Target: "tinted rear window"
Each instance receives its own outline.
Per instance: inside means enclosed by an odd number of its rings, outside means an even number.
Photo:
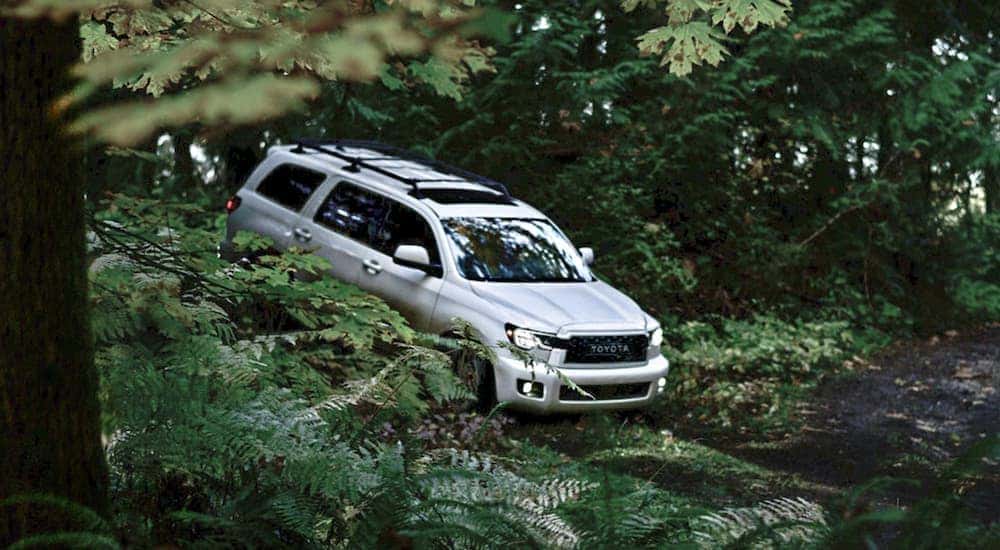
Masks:
[[[263,179],[256,189],[258,193],[292,210],[300,211],[325,178],[324,174],[295,165],[285,164],[277,167]]]

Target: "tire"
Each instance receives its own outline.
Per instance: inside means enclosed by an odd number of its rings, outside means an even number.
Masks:
[[[488,414],[497,404],[496,386],[494,366],[487,361],[477,358],[474,362],[476,370],[476,394],[477,400],[474,409],[483,414]]]
[[[460,408],[463,412],[477,411],[485,414],[490,412],[497,404],[495,374],[494,366],[489,360],[474,355],[470,356],[461,350],[446,345],[438,348],[439,350],[449,354],[452,359],[452,369],[455,374],[475,396],[475,402],[470,402]],[[441,335],[444,339],[458,340],[463,339],[461,335],[449,331]]]

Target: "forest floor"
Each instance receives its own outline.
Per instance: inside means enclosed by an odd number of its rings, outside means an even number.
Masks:
[[[856,366],[854,374],[835,378],[822,385],[812,398],[801,402],[796,413],[802,429],[780,441],[732,440],[718,446],[732,455],[776,471],[795,474],[814,483],[837,488],[855,487],[876,477],[889,476],[921,482],[913,485],[897,484],[888,494],[905,502],[925,493],[940,470],[976,442],[1000,431],[1000,327],[994,326],[962,335],[953,334],[920,342],[904,342]],[[994,466],[988,475],[970,488],[967,501],[985,518],[1000,519],[1000,471]]]
[[[695,503],[711,507],[746,505],[773,497],[802,497],[825,503],[871,480],[887,476],[912,483],[892,483],[873,500],[904,505],[929,492],[945,467],[977,442],[1000,431],[1000,325],[960,334],[951,333],[924,341],[900,343],[864,361],[854,361],[849,371],[828,379],[798,403],[782,433],[721,433],[696,425],[658,425],[643,415],[594,416],[524,419],[508,434],[557,453],[563,462],[580,461],[600,470],[654,484]],[[965,495],[977,515],[987,521],[1000,520],[1000,469],[993,464],[984,474],[968,482]]]

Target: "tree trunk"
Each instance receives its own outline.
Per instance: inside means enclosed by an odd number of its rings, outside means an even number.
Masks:
[[[986,213],[991,214],[1000,214],[1000,175],[996,169],[991,166],[983,171],[983,184],[985,196],[985,205]]]
[[[248,136],[240,132],[238,139],[232,139],[232,135],[227,141],[223,155],[224,160],[222,186],[229,191],[234,193],[242,186],[253,171],[260,159],[254,144],[260,142],[260,136],[256,132]]]
[[[69,89],[68,68],[80,58],[77,19],[60,23],[44,20],[29,21],[0,17],[0,499],[22,494],[51,494],[106,513],[106,468],[101,444],[97,374],[94,366],[88,314],[83,193],[84,178],[82,150],[61,131],[63,123],[53,103]],[[0,547],[32,533],[78,531],[79,527],[63,510],[23,505],[0,507]]]
[[[982,184],[984,192],[985,206],[985,210],[987,214],[1000,214],[1000,170],[995,162],[986,166],[982,173]],[[1000,105],[1000,102],[995,101],[991,101],[982,115],[982,122],[985,128],[995,128],[994,114]]]
[[[174,150],[173,153],[174,160],[173,167],[176,180],[176,183],[180,185],[182,191],[188,191],[193,187],[196,182],[196,170],[194,161],[191,155],[190,149],[194,142],[194,137],[191,131],[185,130],[179,130],[171,135]]]

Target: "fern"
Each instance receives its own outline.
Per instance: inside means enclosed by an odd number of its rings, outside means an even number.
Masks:
[[[373,429],[388,418],[414,419],[435,403],[472,399],[471,391],[455,374],[456,353],[475,358],[488,352],[470,338],[460,338],[470,328],[456,325],[457,340],[418,336],[383,302],[332,279],[292,280],[285,274],[326,269],[320,259],[295,251],[265,258],[253,267],[231,267],[207,255],[210,232],[161,230],[162,218],[172,218],[172,227],[182,226],[183,213],[161,207],[151,219],[133,213],[148,210],[144,202],[117,196],[116,223],[100,222],[93,245],[97,259],[91,271],[99,319],[111,328],[100,337],[97,353],[109,439],[107,450],[121,526],[135,539],[151,541],[154,536],[187,545],[280,546],[375,545],[397,536],[437,544],[468,546],[508,543],[571,547],[580,537],[556,510],[586,491],[590,484],[572,479],[528,480],[488,456],[456,451],[421,452],[417,442],[379,442]],[[261,324],[245,316],[263,305],[274,322]]]
[[[762,502],[752,507],[727,509],[707,514],[695,519],[692,525],[695,540],[704,548],[717,548],[721,546],[767,548],[784,547],[795,544],[800,545],[820,540],[828,531],[823,508],[812,502],[799,498],[779,498]]]
[[[28,507],[46,509],[49,514],[60,514],[81,530],[34,534],[21,538],[10,545],[8,549],[22,550],[32,548],[121,548],[113,537],[109,536],[110,526],[100,515],[93,510],[62,497],[45,494],[23,494],[0,499],[0,508],[11,507],[23,508]]]
[[[550,479],[539,483],[520,476],[504,466],[495,457],[445,448],[425,456],[421,461],[426,471],[413,478],[421,494],[416,520],[407,531],[413,537],[433,540],[452,527],[460,533],[470,530],[490,533],[490,545],[501,545],[503,540],[513,544],[524,544],[528,539],[536,544],[560,547],[573,547],[581,540],[574,528],[554,512],[559,505],[575,500],[593,484],[577,480]],[[477,539],[466,533],[451,542],[475,544]]]

